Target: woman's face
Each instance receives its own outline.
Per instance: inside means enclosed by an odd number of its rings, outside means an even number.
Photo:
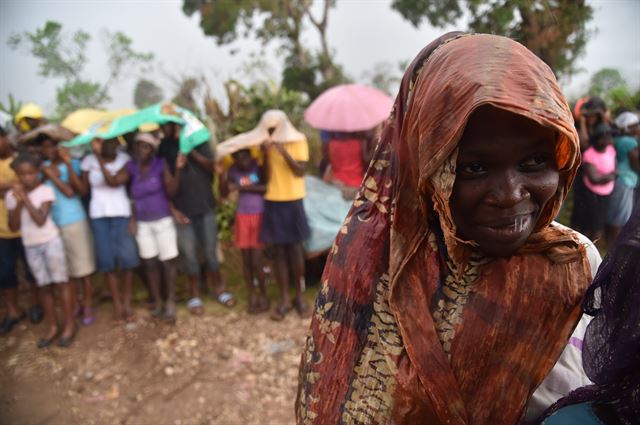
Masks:
[[[458,236],[466,240],[474,240],[485,254],[498,257],[509,256],[519,249],[531,235],[545,205],[556,193],[560,180],[554,156],[555,132],[521,116],[489,106],[479,108],[472,114],[459,144],[456,175],[451,201],[451,209]]]
[[[118,141],[114,139],[110,139],[104,141],[102,145],[101,152],[102,157],[108,160],[114,159],[117,155],[118,145],[119,147]]]
[[[53,161],[57,158],[57,143],[50,139],[44,139],[41,144],[41,149],[42,155],[46,160]]]
[[[153,146],[148,143],[138,141],[135,145],[135,150],[136,156],[138,160],[144,163],[149,162],[152,158],[155,152]]]

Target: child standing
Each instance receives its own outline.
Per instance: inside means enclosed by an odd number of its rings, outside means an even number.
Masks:
[[[134,151],[135,159],[131,161],[120,171],[130,183],[130,191],[135,213],[131,219],[136,221],[134,228],[140,257],[143,263],[149,288],[154,301],[154,308],[152,315],[157,317],[161,316],[170,323],[175,323],[176,317],[175,292],[176,268],[176,260],[178,256],[177,235],[171,212],[171,207],[167,191],[176,188],[164,160],[154,155],[161,141],[149,133],[139,133],[135,138]],[[161,262],[164,273],[163,288],[160,284],[161,279],[156,260]]]
[[[59,326],[54,307],[54,296],[50,285],[55,284],[59,289],[65,319],[64,328],[58,342],[59,346],[66,347],[70,345],[75,335],[75,328],[73,318],[73,304],[71,286],[68,280],[67,267],[63,244],[58,231],[50,216],[51,205],[55,200],[55,195],[52,189],[40,182],[38,176],[40,163],[38,159],[28,154],[21,154],[11,164],[20,181],[6,194],[6,205],[9,212],[9,224],[12,231],[20,229],[29,265],[36,278],[37,284],[41,287],[45,316],[50,324],[48,334],[37,343],[38,348],[48,347],[59,334]]]
[[[87,193],[90,185],[91,195],[89,211],[94,238],[98,272],[103,272],[112,295],[115,323],[132,320],[134,315],[132,308],[133,270],[139,263],[136,245],[129,227],[131,208],[126,189],[127,178],[119,172],[131,158],[126,153],[119,151],[118,142],[114,139],[102,141],[97,139],[92,142],[93,153],[87,156],[81,161],[83,195]],[[121,272],[124,283],[124,292],[121,299],[117,274],[118,268]]]
[[[580,229],[589,239],[594,240],[601,238],[607,217],[610,196],[614,189],[614,182],[616,178],[616,151],[612,144],[611,128],[605,122],[596,126],[590,137],[591,146],[584,152],[582,157],[584,174],[583,181],[587,191],[585,198],[585,207],[582,213],[583,218],[580,222]]]
[[[220,183],[221,194],[225,197],[228,192],[237,190],[239,194],[234,226],[235,246],[241,250],[243,262],[243,272],[248,290],[248,313],[255,314],[269,310],[269,302],[266,291],[262,257],[262,246],[259,241],[259,234],[264,204],[263,196],[266,190],[266,186],[263,182],[262,173],[257,163],[252,157],[248,149],[243,149],[232,154],[234,162],[229,170],[227,179],[221,178]],[[259,289],[259,295],[255,293],[256,285]]]
[[[84,292],[83,307],[83,325],[88,326],[96,322],[92,306],[92,287],[91,276],[95,271],[95,258],[92,234],[81,199],[78,195],[82,189],[80,161],[76,159],[71,159],[67,150],[59,147],[57,141],[48,138],[41,141],[41,150],[45,161],[42,167],[42,171],[46,179],[46,184],[54,190],[56,200],[53,204],[51,210],[52,219],[58,227],[63,241],[70,277],[82,283]]]

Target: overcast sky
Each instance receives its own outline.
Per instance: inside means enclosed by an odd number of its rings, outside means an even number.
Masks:
[[[262,55],[270,65],[262,70],[266,78],[278,78],[282,59],[276,56],[276,46],[262,48],[258,42],[244,40],[220,48],[211,37],[205,37],[199,26],[199,16],[186,17],[181,10],[182,0],[87,0],[83,1],[41,0],[0,0],[0,101],[6,102],[10,93],[19,100],[39,103],[50,113],[55,107],[55,89],[57,82],[37,76],[37,62],[27,54],[10,50],[6,43],[11,33],[39,28],[48,20],[59,21],[68,32],[82,29],[94,36],[90,48],[90,63],[85,72],[89,78],[104,82],[106,60],[100,39],[102,30],[122,31],[131,37],[137,50],[153,52],[155,56],[154,68],[146,77],[155,80],[169,96],[175,90],[170,77],[180,75],[204,75],[216,95],[222,96],[221,82],[229,78],[247,78],[243,72],[243,64]],[[457,28],[434,29],[425,24],[417,30],[390,8],[391,0],[339,0],[329,16],[328,38],[336,60],[356,82],[378,62],[396,63],[412,59],[423,46],[444,32]],[[596,32],[588,43],[585,56],[578,63],[585,71],[566,83],[565,90],[569,96],[579,94],[586,86],[590,74],[604,67],[619,68],[632,87],[640,87],[640,0],[602,0],[590,2],[596,11],[589,27]],[[133,105],[133,90],[137,77],[133,75],[111,88],[111,107],[128,107]],[[304,42],[310,46],[318,46],[319,42],[315,33],[309,29],[304,35]]]

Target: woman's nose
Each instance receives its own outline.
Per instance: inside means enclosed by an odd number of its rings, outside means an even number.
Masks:
[[[488,204],[500,208],[510,208],[531,197],[530,193],[524,185],[524,180],[517,171],[507,171],[496,176],[490,183],[490,188],[485,199]]]

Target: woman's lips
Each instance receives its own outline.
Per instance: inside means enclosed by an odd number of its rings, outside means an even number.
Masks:
[[[498,220],[490,223],[490,224],[481,225],[482,231],[492,236],[492,239],[496,239],[505,242],[512,242],[520,238],[525,233],[527,233],[532,224],[533,218],[533,214],[527,214]]]

